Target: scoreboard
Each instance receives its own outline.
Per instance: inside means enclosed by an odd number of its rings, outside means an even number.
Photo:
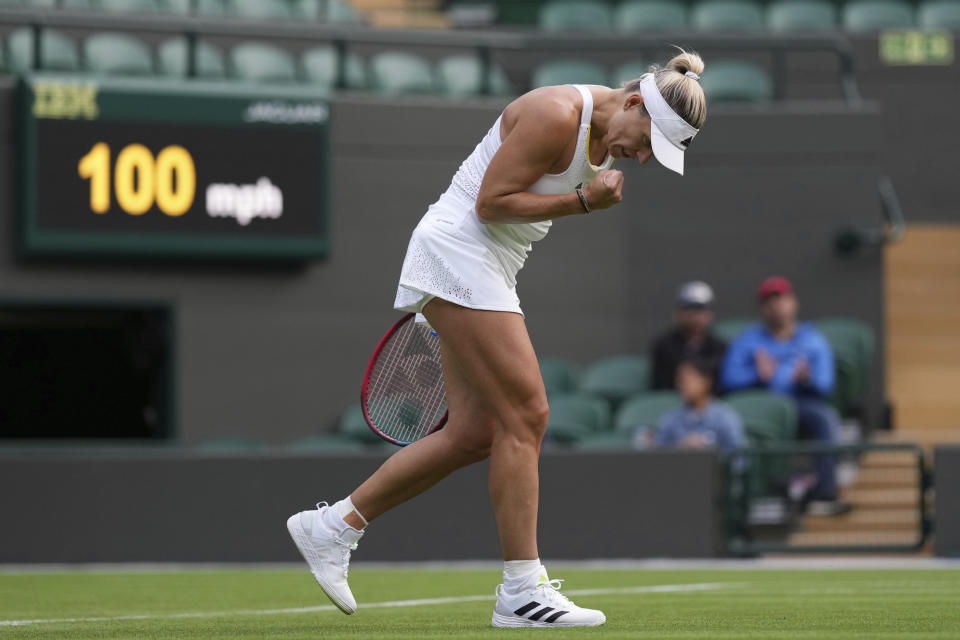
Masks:
[[[101,256],[309,260],[322,257],[328,252],[329,158],[330,107],[323,90],[301,87],[273,87],[136,78],[115,79],[41,74],[22,77],[18,93],[18,157],[19,249],[26,256]]]

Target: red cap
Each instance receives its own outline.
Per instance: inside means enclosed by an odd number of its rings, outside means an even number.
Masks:
[[[790,281],[783,277],[779,276],[772,276],[765,279],[760,285],[757,292],[758,299],[762,301],[773,295],[793,294],[793,286]]]

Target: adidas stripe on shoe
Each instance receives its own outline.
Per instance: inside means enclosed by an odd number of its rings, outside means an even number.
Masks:
[[[559,592],[561,580],[552,580],[538,584],[532,589],[524,590],[516,594],[508,593],[501,584],[497,588],[496,593],[498,597],[491,624],[495,627],[559,627],[598,626],[604,624],[606,620],[605,616],[601,611],[583,608],[576,605]]]

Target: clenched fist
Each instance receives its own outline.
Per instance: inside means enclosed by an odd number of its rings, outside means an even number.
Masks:
[[[621,171],[613,169],[611,170],[603,170],[597,173],[584,189],[584,194],[591,209],[606,209],[620,202],[622,198],[623,175]]]

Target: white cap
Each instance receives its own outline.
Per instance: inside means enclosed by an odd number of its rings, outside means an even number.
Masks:
[[[699,130],[691,125],[673,111],[662,96],[656,85],[653,73],[649,73],[641,80],[640,87],[645,107],[651,118],[651,144],[654,155],[663,166],[682,175],[684,171],[684,152]]]
[[[700,281],[692,281],[684,284],[677,290],[677,304],[681,307],[707,307],[713,302],[714,296],[713,290],[707,283]]]

